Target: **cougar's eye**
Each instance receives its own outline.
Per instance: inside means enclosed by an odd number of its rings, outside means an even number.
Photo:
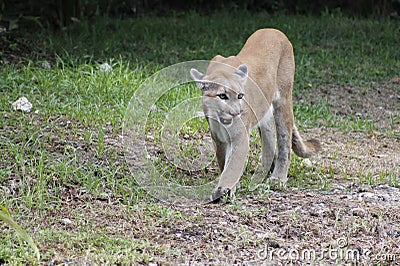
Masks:
[[[229,99],[228,98],[227,94],[223,93],[217,95],[220,99],[225,100]]]
[[[239,93],[237,97],[239,98],[237,99],[241,99],[245,96],[244,95],[243,93]]]

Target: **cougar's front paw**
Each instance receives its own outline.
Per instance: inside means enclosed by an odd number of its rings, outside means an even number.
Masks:
[[[210,199],[212,203],[217,203],[221,202],[221,201],[226,195],[230,194],[230,189],[228,188],[218,187],[213,191],[211,196]]]
[[[235,200],[235,198],[236,186],[232,189],[221,187],[216,188],[213,192],[210,199],[212,203],[220,203],[224,198],[226,199],[226,203],[228,203]]]

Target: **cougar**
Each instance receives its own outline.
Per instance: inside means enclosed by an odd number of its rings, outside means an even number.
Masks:
[[[257,126],[262,142],[262,164],[266,171],[272,172],[270,178],[285,186],[286,184],[291,155],[291,149],[299,156],[304,158],[312,156],[321,149],[320,141],[314,139],[303,141],[294,122],[292,95],[295,67],[293,48],[290,42],[282,32],[274,29],[262,29],[257,31],[250,36],[240,52],[235,56],[225,57],[218,55],[211,60],[204,74],[193,68],[190,71],[190,76],[202,90],[202,105],[216,150],[216,157],[221,173],[218,184],[211,196],[211,200],[216,200],[227,194],[233,198],[235,194],[236,186],[243,172],[249,152],[249,139],[251,130]]]

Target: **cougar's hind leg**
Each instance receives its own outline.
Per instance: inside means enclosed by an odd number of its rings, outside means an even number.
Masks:
[[[274,102],[274,108],[275,110],[274,115],[276,128],[277,140],[277,156],[274,169],[272,175],[273,180],[277,179],[282,186],[285,186],[287,181],[287,176],[290,163],[290,156],[292,144],[292,133],[294,120],[291,100],[286,99],[284,100],[278,100]]]

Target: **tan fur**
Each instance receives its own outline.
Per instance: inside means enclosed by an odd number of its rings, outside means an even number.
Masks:
[[[213,201],[228,192],[234,196],[236,186],[242,174],[249,151],[249,135],[252,128],[257,126],[262,140],[262,163],[267,172],[274,165],[271,178],[279,181],[281,185],[285,185],[290,161],[290,152],[292,148],[295,153],[303,158],[311,156],[320,150],[320,143],[316,140],[303,141],[294,123],[294,119],[292,103],[292,90],[294,78],[295,65],[292,45],[282,32],[272,29],[261,29],[251,35],[238,55],[226,58],[218,55],[212,59],[204,75],[195,69],[191,69],[191,76],[203,90],[203,108],[209,124],[212,137],[215,144],[217,160],[221,170],[221,176],[218,184],[212,196]]]

